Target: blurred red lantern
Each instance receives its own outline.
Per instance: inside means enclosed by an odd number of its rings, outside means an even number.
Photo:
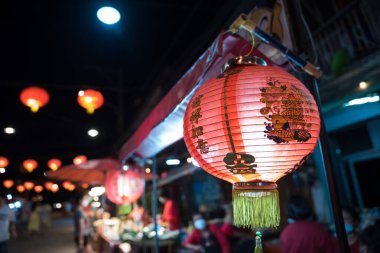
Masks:
[[[104,102],[104,98],[102,94],[98,91],[90,89],[82,91],[83,90],[79,91],[78,96],[78,102],[81,107],[85,108],[88,114],[93,114],[95,110],[99,108],[103,105]]]
[[[38,185],[34,186],[34,191],[37,193],[39,193],[43,191],[43,186],[41,185]]]
[[[9,179],[8,180],[4,180],[3,183],[3,184],[5,188],[9,189],[14,185],[14,181]]]
[[[32,159],[27,159],[29,160],[25,160],[23,163],[23,167],[30,173],[34,171],[37,167],[38,165],[37,161],[36,161]]]
[[[59,188],[58,184],[52,184],[50,190],[51,192],[56,193],[59,189]]]
[[[19,193],[21,193],[25,191],[25,187],[22,185],[17,185],[17,187],[16,188]]]
[[[84,183],[80,186],[84,189],[87,189],[89,186],[89,184],[85,183]]]
[[[83,155],[78,155],[80,156],[76,156],[73,160],[73,164],[78,165],[86,162],[87,161],[87,157]]]
[[[49,182],[45,182],[44,187],[45,185],[45,189],[50,191],[53,184],[54,183],[47,181]]]
[[[25,189],[29,191],[32,190],[35,184],[33,182],[27,181],[23,183],[25,184],[24,185]]]
[[[106,189],[106,195],[109,200],[116,204],[122,204],[127,202],[131,203],[136,201],[139,197],[140,198],[144,190],[145,183],[142,176],[142,168],[135,166],[129,166],[130,168],[126,171],[110,171],[107,176],[105,185]]]
[[[71,191],[75,190],[76,186],[72,183],[68,181],[66,181],[62,183],[62,187],[67,190],[70,191]]]
[[[208,81],[197,90],[190,101],[184,116],[184,140],[191,155],[205,171],[217,177],[233,184],[233,195],[234,221],[235,225],[252,228],[267,227],[278,227],[280,219],[278,195],[276,181],[282,177],[299,168],[311,153],[317,143],[320,127],[320,119],[317,106],[312,96],[306,87],[297,79],[288,73],[275,67],[252,65],[230,66],[222,75]],[[235,63],[243,62],[244,58],[239,58]]]
[[[9,164],[9,162],[7,158],[2,156],[0,156],[0,168],[4,168],[8,166]]]
[[[49,168],[53,171],[55,171],[59,168],[60,168],[62,163],[61,162],[59,159],[53,158],[55,159],[50,159],[47,164]]]
[[[24,105],[30,107],[31,111],[35,113],[39,110],[39,108],[44,106],[45,105],[49,102],[49,96],[48,92],[44,89],[38,87],[32,86],[34,87],[30,87],[26,88],[21,92],[20,99]]]

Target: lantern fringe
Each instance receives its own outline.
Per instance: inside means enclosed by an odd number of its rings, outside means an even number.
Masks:
[[[235,226],[252,229],[261,228],[278,227],[280,222],[280,214],[279,197],[277,189],[265,190],[261,189],[259,190],[245,189],[233,189],[233,221]]]

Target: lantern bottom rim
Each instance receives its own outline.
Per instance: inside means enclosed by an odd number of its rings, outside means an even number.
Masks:
[[[277,184],[273,182],[266,182],[261,181],[259,182],[240,182],[233,184],[233,189],[242,190],[272,190],[277,189]]]

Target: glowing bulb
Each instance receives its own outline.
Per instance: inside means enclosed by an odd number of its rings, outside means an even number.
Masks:
[[[83,96],[84,95],[84,91],[82,90],[81,89],[78,93],[78,96]]]
[[[146,168],[145,171],[147,174],[151,173],[151,169],[150,168]]]
[[[4,128],[4,133],[9,134],[14,134],[16,132],[14,128],[12,127],[8,127]]]
[[[168,159],[167,161],[166,159],[166,164],[169,165],[179,165],[180,164],[180,160],[178,159]]]
[[[359,83],[359,88],[363,90],[364,90],[368,88],[368,83],[364,81],[363,81]]]
[[[88,131],[88,135],[92,137],[96,137],[99,133],[96,129],[91,129],[89,130]]]
[[[186,161],[188,162],[186,163],[192,163],[192,158],[190,157],[188,157]]]
[[[4,168],[0,168],[0,173],[2,174],[6,172],[6,169]]]
[[[97,16],[100,21],[108,25],[111,25],[117,23],[120,19],[120,14],[118,10],[112,7],[110,7],[106,6],[108,7],[103,7],[98,10],[97,12]]]

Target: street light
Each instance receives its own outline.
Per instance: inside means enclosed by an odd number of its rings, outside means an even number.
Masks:
[[[108,25],[111,25],[116,23],[119,22],[120,18],[120,14],[118,10],[112,7],[107,6],[105,7],[101,7],[97,12],[97,16],[100,21]]]

